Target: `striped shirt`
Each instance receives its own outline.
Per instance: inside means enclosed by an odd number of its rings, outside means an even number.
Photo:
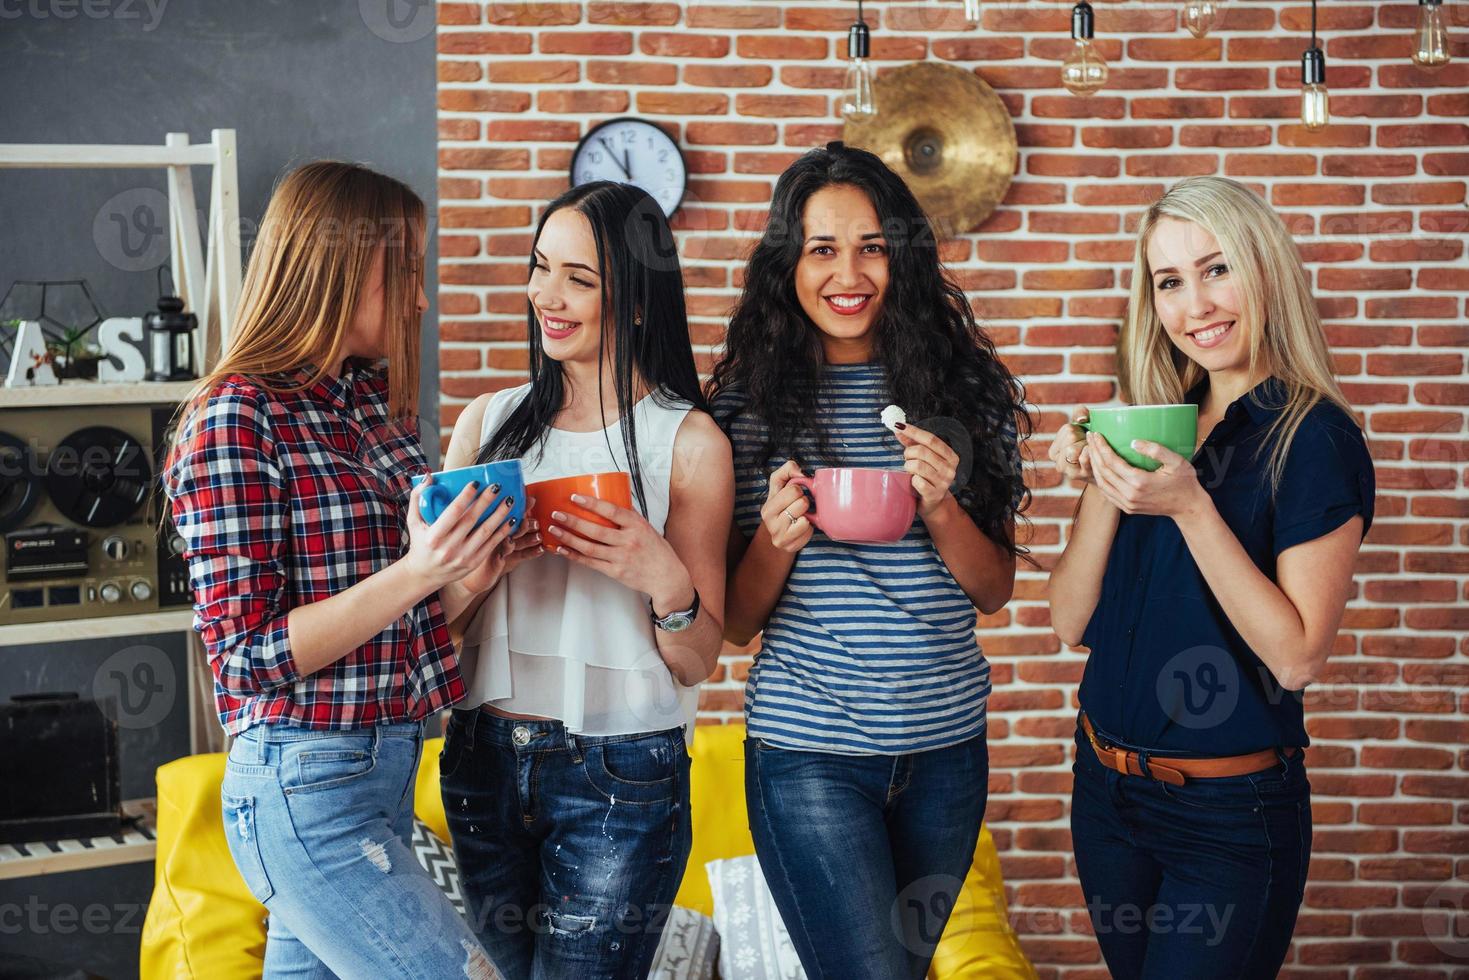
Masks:
[[[976,610],[942,560],[921,518],[916,518],[904,538],[889,545],[837,543],[818,530],[798,555],[768,623],[745,690],[745,712],[749,735],[779,747],[853,755],[896,754],[936,749],[964,741],[984,731],[991,672],[975,638]],[[843,465],[896,469],[904,466],[902,445],[880,422],[880,412],[889,402],[885,371],[879,364],[827,365],[827,392],[819,412],[833,454]],[[731,439],[736,458],[736,524],[747,539],[761,531],[760,509],[767,496],[769,475],[786,461],[772,456],[760,468],[751,468],[750,458],[764,444],[764,425],[738,411],[735,397],[714,406]],[[1005,420],[994,428],[1019,466],[1013,421]]]

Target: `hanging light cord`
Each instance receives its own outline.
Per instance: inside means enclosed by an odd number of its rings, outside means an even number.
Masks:
[[[1317,48],[1317,4],[1316,0],[1312,0],[1311,11],[1311,48]],[[860,9],[860,0],[859,1],[859,11]]]

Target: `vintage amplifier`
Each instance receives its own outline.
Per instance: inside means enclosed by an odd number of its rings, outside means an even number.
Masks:
[[[166,435],[175,405],[68,406],[7,409],[0,419],[0,529],[5,547],[0,571],[0,626],[143,613],[187,606],[192,603],[181,539],[168,522],[160,523],[163,499],[159,480]]]

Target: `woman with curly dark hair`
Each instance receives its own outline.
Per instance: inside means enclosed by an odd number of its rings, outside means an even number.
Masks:
[[[985,735],[989,669],[975,639],[976,608],[993,613],[1010,600],[1017,556],[1014,525],[1024,497],[1017,427],[1028,429],[1021,389],[975,321],[964,293],[944,276],[931,226],[905,183],[871,153],[834,142],[801,157],[780,178],[711,382],[711,401],[735,451],[736,505],[726,606],[726,639],[742,644],[765,631],[745,692],[747,789],[750,823],[761,866],[806,972],[814,978],[922,978],[973,856],[985,807],[989,767]],[[812,524],[811,503],[798,478],[809,465],[905,471],[916,501],[916,517],[898,540],[873,545],[835,539]]]

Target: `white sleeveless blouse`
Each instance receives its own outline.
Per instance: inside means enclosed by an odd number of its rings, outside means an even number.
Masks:
[[[521,564],[496,584],[466,628],[460,660],[467,691],[465,705],[488,703],[501,710],[560,719],[571,733],[595,736],[634,734],[685,726],[686,743],[692,744],[700,688],[683,686],[671,674],[658,651],[646,595],[550,551]],[[638,455],[649,523],[661,534],[666,525],[676,435],[692,405],[674,395],[645,396],[633,409]],[[618,421],[608,428],[587,433],[551,428],[521,461],[525,483],[576,475],[612,471],[631,472]],[[494,394],[485,411],[480,445],[484,445],[531,390],[529,384]],[[633,509],[643,512],[634,490]],[[555,537],[546,536],[547,547],[555,547]]]

